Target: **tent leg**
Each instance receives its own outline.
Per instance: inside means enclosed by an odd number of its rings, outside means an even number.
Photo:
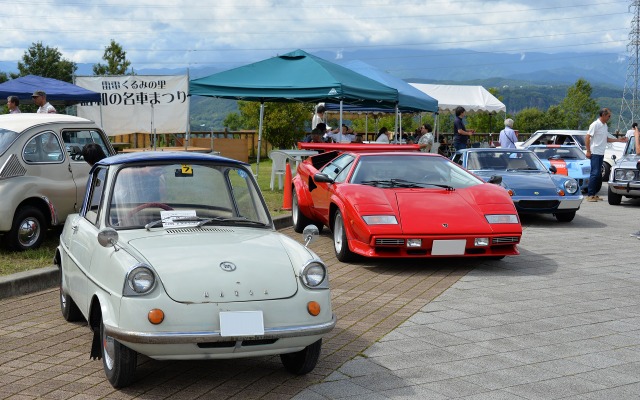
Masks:
[[[264,112],[264,101],[261,101],[260,106],[259,128],[258,145],[257,159],[256,174],[256,178],[258,177],[259,173],[260,158],[261,150],[261,142],[263,126]]]

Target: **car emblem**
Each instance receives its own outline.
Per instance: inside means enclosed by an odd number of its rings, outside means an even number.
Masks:
[[[236,265],[230,262],[223,262],[220,264],[220,268],[224,271],[231,272],[236,270]]]
[[[535,195],[539,195],[539,192],[535,191],[534,193]]]
[[[443,223],[442,225],[444,228],[448,228],[448,224],[447,223]]]

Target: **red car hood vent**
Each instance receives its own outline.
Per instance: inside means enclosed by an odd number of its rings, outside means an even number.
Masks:
[[[297,282],[291,262],[283,245],[276,233],[269,231],[258,232],[254,230],[225,228],[217,231],[207,229],[194,233],[185,228],[185,233],[163,232],[156,236],[130,240],[129,244],[146,257],[159,276],[168,295],[175,301],[187,303],[220,303],[244,301],[257,301],[292,297],[297,292]]]
[[[424,191],[396,192],[396,196],[403,233],[409,235],[414,234],[418,235],[431,234],[443,235],[470,234],[486,234],[491,231],[485,218],[476,205],[468,202],[460,191],[433,190],[428,193]]]

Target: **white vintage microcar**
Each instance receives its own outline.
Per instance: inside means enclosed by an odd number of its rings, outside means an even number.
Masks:
[[[182,152],[144,152],[109,157],[96,164],[90,174],[83,206],[79,214],[70,215],[65,224],[55,258],[61,269],[60,300],[63,317],[69,321],[86,319],[94,335],[91,356],[102,359],[107,378],[115,388],[132,383],[139,353],[158,360],[216,359],[279,355],[285,368],[295,374],[305,374],[315,367],[320,353],[322,336],[335,327],[336,317],[331,307],[327,267],[314,252],[288,237],[277,232],[251,171],[245,163],[220,157]],[[317,235],[317,228],[311,226],[303,233],[306,243]]]

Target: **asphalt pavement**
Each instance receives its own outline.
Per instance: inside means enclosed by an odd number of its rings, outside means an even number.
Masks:
[[[116,391],[106,382],[101,362],[88,359],[91,335],[85,323],[65,323],[60,314],[56,288],[0,299],[0,398],[157,399],[360,399],[640,399],[640,269],[637,264],[640,241],[628,234],[640,230],[640,200],[626,200],[618,207],[605,202],[584,203],[572,223],[558,223],[552,216],[524,217],[520,255],[499,261],[448,259],[417,261],[363,260],[350,264],[341,263],[334,258],[330,234],[326,229],[312,247],[329,265],[333,305],[339,319],[337,328],[325,338],[320,362],[313,372],[303,377],[294,377],[284,372],[277,357],[238,360],[161,362],[140,357],[136,379],[131,387]],[[302,238],[288,226],[279,230],[298,240]],[[600,195],[606,199],[606,184]]]

